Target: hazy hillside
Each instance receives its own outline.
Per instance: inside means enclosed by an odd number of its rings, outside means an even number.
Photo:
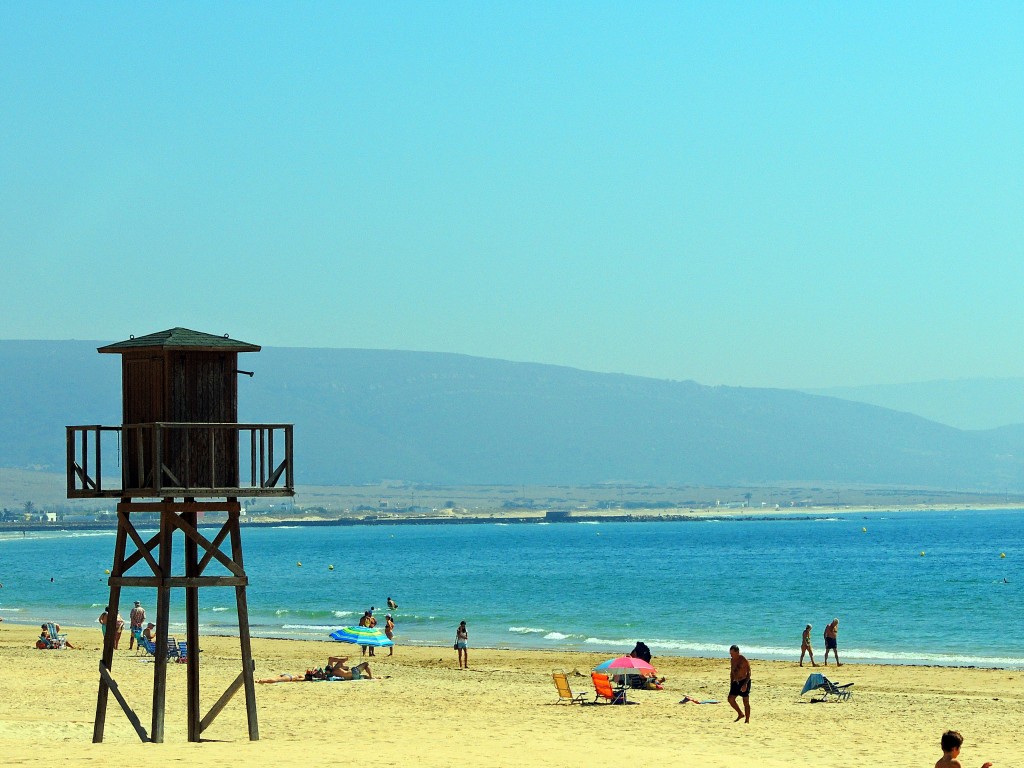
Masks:
[[[806,391],[810,393],[841,398],[911,413],[962,429],[990,429],[1015,424],[1024,424],[1024,379],[1020,378],[943,380],[890,385],[843,387]]]
[[[240,379],[240,418],[244,421],[287,421],[296,424],[296,461],[299,483],[346,484],[393,479],[437,483],[592,483],[618,480],[656,483],[741,484],[801,482],[890,484],[968,490],[1017,490],[1024,486],[1024,429],[969,432],[870,405],[790,391],[706,386],[446,354],[357,350],[272,348],[241,356],[241,366],[257,373]],[[5,437],[0,453],[0,466],[63,468],[65,424],[120,423],[119,358],[95,353],[100,342],[0,342],[0,395],[7,406],[0,417]]]

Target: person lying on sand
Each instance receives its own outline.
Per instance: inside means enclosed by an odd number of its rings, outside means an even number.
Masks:
[[[300,674],[283,673],[274,677],[259,679],[254,682],[261,683],[300,682],[318,680],[327,680],[334,678],[345,680],[374,679],[368,663],[364,662],[349,668],[345,663],[349,657],[338,657],[330,656],[324,668],[310,669]]]

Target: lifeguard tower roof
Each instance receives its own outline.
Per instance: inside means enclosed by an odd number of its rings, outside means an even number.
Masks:
[[[98,348],[99,353],[121,353],[132,350],[151,349],[161,349],[167,351],[182,350],[205,351],[248,352],[260,351],[261,346],[230,338],[226,335],[218,336],[183,328],[178,327],[138,337],[133,336],[126,340]]]

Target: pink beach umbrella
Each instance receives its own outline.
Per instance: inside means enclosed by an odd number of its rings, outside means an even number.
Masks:
[[[598,665],[594,671],[612,675],[622,675],[624,681],[626,675],[652,676],[656,674],[655,668],[649,663],[641,659],[629,656],[625,656],[609,660]],[[625,687],[623,684],[622,691],[623,700],[625,700]]]
[[[628,656],[618,657],[604,662],[595,667],[594,671],[608,674],[619,675],[626,675],[630,674],[639,675],[647,677],[656,675],[656,669],[649,663],[639,658]]]

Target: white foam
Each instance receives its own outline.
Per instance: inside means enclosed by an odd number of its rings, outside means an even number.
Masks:
[[[508,631],[521,634],[534,634],[545,633],[547,630],[539,628],[525,627],[509,627]]]

